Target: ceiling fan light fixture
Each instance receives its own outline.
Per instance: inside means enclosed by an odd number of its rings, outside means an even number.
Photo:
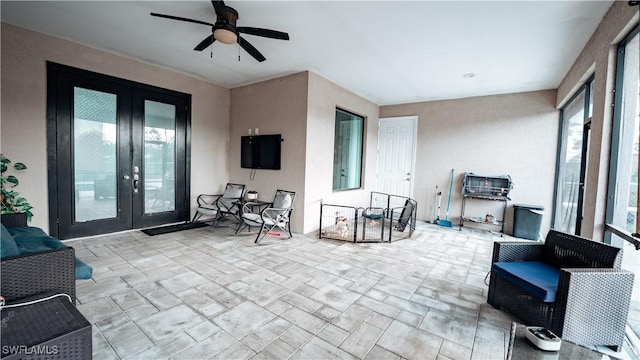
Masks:
[[[225,44],[233,44],[237,42],[238,38],[237,34],[234,32],[230,30],[224,29],[215,29],[213,33],[214,38],[218,41],[219,41]]]
[[[269,38],[284,40],[289,40],[289,36],[287,33],[269,29],[250,27],[236,27],[236,23],[238,19],[238,12],[234,9],[225,5],[223,1],[212,1],[211,2],[216,15],[216,22],[213,24],[208,22],[176,16],[155,13],[151,13],[151,16],[155,16],[175,20],[210,26],[211,32],[199,43],[195,46],[194,51],[202,51],[207,48],[212,46],[216,40],[224,44],[237,44],[254,58],[257,62],[262,62],[267,59],[248,41],[240,36],[241,33]],[[211,55],[213,58],[213,51]]]

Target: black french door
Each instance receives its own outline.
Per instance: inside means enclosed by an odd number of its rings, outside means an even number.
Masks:
[[[586,184],[586,178],[588,162],[589,144],[589,139],[591,128],[591,120],[590,117],[583,126],[580,172],[578,194],[577,215],[575,221],[575,227],[574,231],[576,235],[581,235],[581,226],[584,214],[584,203]]]
[[[124,80],[48,62],[48,125],[50,233],[62,239],[100,234],[188,220],[189,206],[189,189],[188,138],[190,95]]]

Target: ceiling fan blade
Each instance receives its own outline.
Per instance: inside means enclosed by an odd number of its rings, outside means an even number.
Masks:
[[[205,25],[213,27],[215,25],[210,23],[202,21],[191,19],[176,16],[160,14],[156,13],[150,13],[151,16],[153,16],[176,20],[188,22]]]
[[[213,35],[214,34],[211,34],[201,42],[193,49],[196,51],[201,51],[205,49],[215,42],[216,40]]]
[[[289,40],[289,36],[288,33],[267,29],[251,27],[236,27],[237,31],[241,33],[258,36],[276,39],[285,40]]]
[[[223,21],[228,22],[228,13],[227,8],[223,1],[217,1],[211,0],[211,2],[214,8],[217,18],[218,21]]]
[[[266,59],[256,48],[243,38],[239,36],[238,38],[238,42],[240,46],[258,61],[261,62],[265,61]]]

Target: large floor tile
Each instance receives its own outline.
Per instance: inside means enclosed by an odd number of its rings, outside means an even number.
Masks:
[[[455,317],[451,314],[442,312],[437,310],[431,309],[426,315],[419,327],[420,329],[440,337],[449,341],[455,343],[471,348],[473,344],[476,331],[476,321],[467,320]]]
[[[340,359],[346,360],[351,359],[357,359],[357,358],[319,338],[314,338],[299,349],[290,359]]]
[[[137,353],[154,345],[153,343],[134,322],[129,321],[119,326],[111,329],[103,333],[109,344],[120,358],[124,358]]]
[[[384,330],[376,327],[365,322],[363,322],[351,333],[339,347],[339,348],[348,352],[358,358],[363,358],[374,346]]]
[[[90,301],[88,301],[82,304],[77,305],[78,309],[90,322],[95,323],[120,313],[123,311],[108,297],[103,297]]]
[[[238,341],[224,331],[221,331],[213,335],[186,348],[170,357],[172,359],[183,359],[187,360],[200,359],[208,359],[212,358],[217,354]]]
[[[276,317],[276,315],[253,303],[247,301],[238,305],[233,308],[222,313],[212,318],[213,322],[225,331],[237,339],[241,339]]]
[[[435,359],[437,355],[443,340],[439,337],[397,321],[394,321],[386,330],[377,343],[380,347],[384,348],[407,359]]]
[[[141,328],[155,342],[176,334],[200,324],[207,319],[183,303],[174,307],[153,314],[143,319],[138,322]]]
[[[355,292],[353,292],[342,287],[329,284],[321,288],[311,296],[311,298],[340,311],[344,311],[362,296]]]

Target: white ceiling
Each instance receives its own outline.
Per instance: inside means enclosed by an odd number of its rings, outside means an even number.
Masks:
[[[260,64],[237,45],[213,44],[213,59],[209,48],[198,53],[192,49],[211,32],[208,26],[149,16],[150,11],[214,23],[215,14],[210,1],[2,1],[0,14],[2,21],[196,76],[227,88],[231,88],[306,70],[310,70],[379,105],[550,89],[557,87],[611,5],[612,1],[269,1],[226,1],[239,12],[238,26],[262,27],[287,32],[292,40],[286,41],[243,35],[268,59]],[[476,77],[462,78],[466,73],[475,73]]]

